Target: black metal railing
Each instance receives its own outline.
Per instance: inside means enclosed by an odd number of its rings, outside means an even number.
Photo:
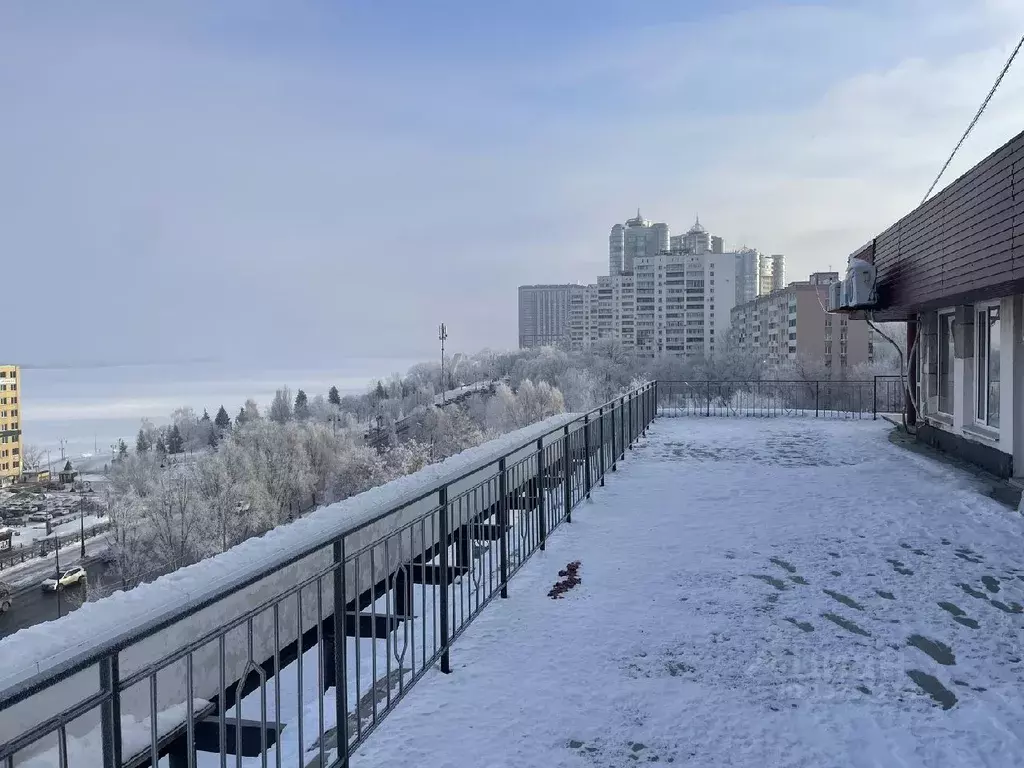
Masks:
[[[819,418],[876,418],[880,414],[900,413],[902,409],[902,384],[899,376],[876,376],[871,380],[770,380],[748,381],[658,381],[658,415],[675,416],[807,416]]]
[[[510,580],[562,522],[571,522],[574,509],[617,465],[658,414],[658,384],[650,383],[457,477],[450,477],[373,514],[326,531],[296,521],[292,529],[304,535],[301,546],[283,549],[239,570],[201,594],[182,594],[178,604],[114,635],[82,638],[81,647],[17,675],[0,673],[0,768],[13,768],[29,756],[58,768],[153,766],[166,754],[172,766],[194,766],[198,751],[220,754],[222,766],[247,756],[266,755],[269,766],[341,766],[423,675],[436,665],[450,673],[452,648],[474,617],[493,600],[510,597]],[[217,557],[229,563],[231,552]]]

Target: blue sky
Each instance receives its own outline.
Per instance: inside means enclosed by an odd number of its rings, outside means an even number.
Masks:
[[[695,215],[730,244],[787,254],[790,278],[842,263],[852,250],[917,204],[1024,28],[1024,4],[1016,0],[856,0],[846,3],[723,1],[367,2],[40,3],[24,0],[0,5],[0,150],[0,243],[8,278],[29,288],[11,299],[25,333],[4,343],[4,354],[27,363],[39,357],[36,335],[80,338],[70,357],[168,360],[196,356],[262,358],[313,365],[325,356],[432,356],[437,322],[446,321],[454,347],[467,350],[515,344],[516,284],[592,280],[607,264],[607,230],[637,210],[684,232]],[[947,180],[951,180],[1024,126],[1024,63],[1011,72]]]

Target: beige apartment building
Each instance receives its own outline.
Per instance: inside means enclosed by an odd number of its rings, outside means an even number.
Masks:
[[[9,484],[18,480],[22,472],[22,451],[20,407],[20,369],[14,365],[0,365],[0,486]]]
[[[772,366],[794,365],[798,360],[811,364],[819,362],[840,374],[853,366],[874,361],[872,332],[865,320],[826,312],[828,286],[840,278],[837,272],[813,273],[807,281],[796,282],[732,309],[729,343],[734,348],[758,356],[763,363]]]

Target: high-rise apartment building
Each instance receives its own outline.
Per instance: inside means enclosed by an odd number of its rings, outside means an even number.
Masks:
[[[698,255],[705,253],[724,253],[724,238],[712,235],[700,224],[699,217],[697,217],[693,226],[685,234],[670,236],[670,251]]]
[[[781,254],[774,254],[770,256],[761,253],[759,260],[758,295],[766,295],[778,290],[782,290],[785,286],[785,257]]]
[[[21,407],[20,368],[14,365],[0,365],[0,485],[6,485],[17,480],[21,476],[22,470]]]
[[[568,346],[570,341],[569,310],[574,293],[585,290],[586,286],[571,284],[521,285],[518,290],[519,314],[519,347],[523,349],[542,346]]]
[[[624,224],[617,224],[612,227],[609,237],[609,276],[632,274],[635,258],[643,256],[649,256],[669,250],[670,235],[668,225],[664,223],[653,223],[643,218],[638,208],[636,217],[629,219]]]
[[[734,253],[736,264],[736,306],[754,300],[759,294],[760,283],[759,283],[761,255],[756,249],[744,247]]]
[[[826,312],[828,285],[840,279],[838,273],[813,273],[808,281],[795,283],[732,308],[729,344],[734,348],[749,353],[769,365],[793,364],[798,360],[823,363],[837,372],[873,360],[872,333],[866,321]]]

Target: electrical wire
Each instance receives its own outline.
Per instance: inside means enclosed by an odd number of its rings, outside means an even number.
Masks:
[[[1024,35],[1022,35],[1003,67],[991,88],[965,131],[944,164],[922,200],[922,205],[927,201],[934,189],[976,124],[1000,85],[1016,56],[1024,44]]]

